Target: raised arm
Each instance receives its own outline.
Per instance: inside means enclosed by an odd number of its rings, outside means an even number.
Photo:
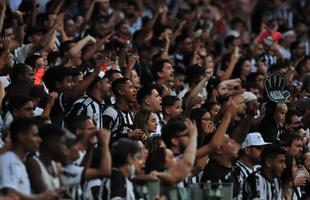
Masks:
[[[76,56],[79,52],[80,53],[83,48],[89,43],[96,43],[95,37],[94,39],[92,36],[88,35],[82,39],[75,44],[69,51],[69,56],[72,57]]]
[[[101,159],[100,166],[98,169],[92,168],[90,168],[86,169],[85,174],[85,180],[88,180],[97,178],[101,178],[107,176],[109,176],[111,172],[111,168],[112,164],[111,157],[109,149],[110,133],[107,129],[102,129],[104,130],[99,131],[98,136],[101,143]]]
[[[231,56],[230,62],[222,77],[222,80],[226,80],[231,78],[232,74],[236,64],[238,61],[240,56],[239,52],[239,48],[235,46],[234,51]]]
[[[197,150],[196,158],[198,159],[210,154],[212,152],[219,148],[221,146],[228,128],[231,121],[235,115],[238,109],[244,102],[244,98],[240,95],[232,97],[231,96],[225,107],[225,111],[220,124],[217,129],[210,142]]]
[[[137,55],[132,55],[128,60],[127,64],[126,62],[126,66],[125,77],[129,79],[130,79],[132,71],[136,63],[139,59],[139,56]]]
[[[196,97],[205,85],[210,78],[212,77],[213,73],[213,69],[208,69],[207,68],[206,73],[204,77],[191,91],[189,95],[186,100],[185,104],[187,108],[191,106],[191,102],[192,98]]]
[[[109,40],[114,33],[114,32],[111,33],[101,39],[97,42],[96,42],[95,46],[86,52],[84,53],[83,58],[85,60],[87,60],[93,57],[97,51],[101,48],[102,45],[109,41]]]
[[[32,49],[33,52],[35,52],[39,51],[44,48],[48,46],[54,38],[56,30],[56,29],[63,20],[64,18],[64,14],[62,14],[57,17],[56,22],[43,38],[37,43],[33,44]]]
[[[4,21],[6,10],[7,5],[6,4],[6,0],[0,0],[0,33],[2,32]]]
[[[197,144],[197,135],[198,133],[197,128],[195,122],[190,122],[192,121],[188,120],[187,119],[186,124],[188,128],[190,139],[189,143],[184,153],[183,159],[174,167],[168,170],[170,171],[166,172],[153,172],[153,175],[157,176],[160,179],[167,184],[173,185],[183,180],[188,176],[192,169],[194,165],[196,152]]]
[[[65,91],[64,94],[63,99],[64,97],[64,101],[75,100],[82,96],[85,92],[91,83],[98,75],[101,69],[100,67],[97,67],[91,74],[83,79],[79,84],[75,86],[70,90]]]

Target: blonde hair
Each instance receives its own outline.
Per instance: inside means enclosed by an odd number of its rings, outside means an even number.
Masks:
[[[276,107],[276,112],[280,111],[283,112],[287,113],[288,109],[287,105],[284,103],[278,103]]]

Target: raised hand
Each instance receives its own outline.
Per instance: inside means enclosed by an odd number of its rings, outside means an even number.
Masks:
[[[243,106],[244,108],[246,107],[245,102],[245,97],[240,94],[232,96],[231,96],[228,101],[226,105],[226,113],[230,113],[233,116],[235,116],[237,113],[239,109],[239,108]]]
[[[138,60],[139,60],[139,56],[137,55],[133,55],[129,57],[127,64],[127,68],[132,69],[133,69],[133,68]]]
[[[188,132],[190,136],[195,135],[198,133],[196,123],[195,121],[191,121],[190,119],[186,119],[184,122],[187,128]]]
[[[2,40],[2,47],[6,52],[10,52],[12,40],[11,37],[4,37]]]
[[[105,144],[108,145],[110,141],[110,137],[111,135],[110,131],[106,129],[103,129],[98,132],[98,136],[101,142],[101,144]]]
[[[135,129],[129,132],[128,133],[128,137],[131,138],[139,139],[143,137],[144,134],[142,130],[140,129]]]
[[[270,74],[269,78],[264,81],[264,84],[268,98],[272,101],[276,102],[277,103],[283,103],[288,102],[288,99],[290,96],[291,95],[289,91],[284,89],[286,80],[281,74]]]

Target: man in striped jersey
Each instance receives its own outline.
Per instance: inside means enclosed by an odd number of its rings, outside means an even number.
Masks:
[[[282,200],[282,187],[280,182],[278,178],[281,176],[286,167],[285,160],[286,160],[285,155],[286,152],[278,146],[274,145],[267,145],[263,151],[261,156],[261,160],[262,168],[256,171],[249,175],[244,184],[242,194],[243,195],[242,199],[248,200],[249,199],[278,200]]]
[[[252,132],[254,133],[249,133],[244,141],[241,145],[241,149],[239,153],[239,159],[236,163],[237,168],[235,169],[239,170],[240,180],[242,186],[244,182],[247,177],[259,167],[257,165],[260,161],[260,159],[262,151],[265,145],[269,144],[271,143],[266,143],[263,139],[260,133],[256,132]]]
[[[92,82],[88,88],[87,91],[86,95],[77,100],[73,105],[70,110],[66,115],[66,118],[74,123],[74,119],[78,116],[85,115],[89,116],[96,124],[97,128],[101,129],[103,128],[102,123],[102,115],[104,103],[105,98],[110,96],[110,91],[111,85],[108,79],[103,71],[101,71],[98,75]]]

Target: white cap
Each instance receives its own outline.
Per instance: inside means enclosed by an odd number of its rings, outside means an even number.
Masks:
[[[258,99],[256,95],[255,94],[251,92],[245,91],[242,95],[245,99],[245,103],[255,100],[257,100]]]
[[[254,146],[263,146],[268,144],[272,144],[270,143],[265,142],[263,138],[259,132],[252,132],[254,133],[249,133],[246,137],[246,138],[242,144],[241,145],[241,149],[243,149],[247,147]]]
[[[237,31],[233,30],[229,30],[226,35],[226,37],[229,36],[234,36],[236,38],[240,37],[240,33]]]

